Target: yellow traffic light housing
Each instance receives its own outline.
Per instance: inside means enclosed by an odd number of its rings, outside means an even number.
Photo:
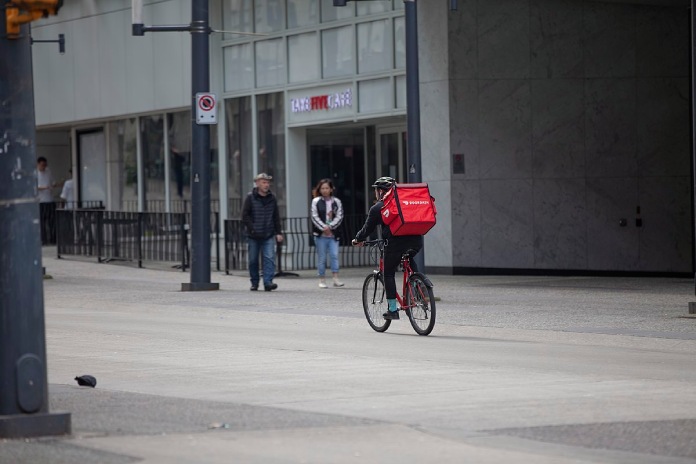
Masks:
[[[10,0],[6,2],[6,30],[8,38],[19,38],[21,25],[38,19],[47,17],[50,15],[56,15],[58,11],[63,5],[63,0]]]

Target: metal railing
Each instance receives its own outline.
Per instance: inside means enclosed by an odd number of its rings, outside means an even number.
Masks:
[[[313,228],[309,217],[300,217],[296,218],[282,218],[284,241],[277,249],[276,264],[279,272],[312,269],[316,268],[316,250],[314,244]],[[352,215],[345,217],[336,234],[339,238],[339,261],[341,267],[359,267],[371,265],[368,249],[351,247],[351,241],[355,234],[364,223],[366,215]],[[224,247],[225,261],[225,272],[248,269],[247,237],[241,220],[228,219],[224,221],[225,233]]]
[[[56,220],[57,211],[65,209],[75,210],[76,209],[103,209],[105,205],[100,201],[82,201],[70,202],[61,201],[57,202],[40,203],[40,219],[41,241],[42,245],[52,245],[56,244],[57,237]]]
[[[191,200],[171,200],[169,205],[170,213],[191,213]],[[144,212],[162,213],[166,212],[166,200],[146,200],[143,205],[144,207]],[[138,212],[138,200],[123,200],[121,203],[121,207],[122,211],[131,212]],[[220,209],[220,201],[216,199],[211,199],[210,204],[211,212],[218,213]]]
[[[187,213],[154,213],[75,209],[62,209],[56,211],[57,258],[70,255],[96,258],[98,262],[125,261],[137,262],[138,267],[142,267],[145,261],[174,263],[184,272],[190,264],[190,229],[191,215]],[[284,241],[277,249],[276,263],[278,272],[314,269],[316,265],[316,252],[310,217],[293,218],[282,218]],[[224,250],[220,251],[221,235],[220,215],[214,212],[211,216],[211,238],[216,268],[221,271],[221,257],[224,253],[224,272],[248,269],[247,239],[241,220],[231,219],[224,221]],[[359,267],[372,265],[368,251],[363,248],[352,247],[350,243],[356,232],[364,223],[365,215],[347,215],[336,233],[339,238],[339,259],[341,267]]]
[[[183,272],[188,268],[190,260],[189,232],[190,214],[180,213],[146,213],[94,210],[58,210],[57,215],[57,258],[67,255],[95,257],[99,262],[122,261],[136,261],[139,267],[143,267],[143,261],[175,263]],[[219,214],[214,212],[211,216],[211,230],[217,270],[220,270],[220,233]]]

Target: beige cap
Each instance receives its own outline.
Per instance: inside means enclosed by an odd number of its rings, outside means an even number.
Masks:
[[[272,180],[272,176],[271,176],[264,172],[258,174],[254,177],[254,181],[259,180]]]

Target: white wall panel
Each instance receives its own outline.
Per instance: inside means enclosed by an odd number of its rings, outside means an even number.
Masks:
[[[34,78],[34,104],[37,123],[39,123],[39,115],[44,115],[43,120],[47,119],[50,113],[51,103],[51,86],[55,81],[47,78],[39,79]],[[57,47],[36,46],[32,48],[33,62],[35,63],[48,63],[52,54],[57,54]],[[44,40],[44,37],[48,38],[48,34],[52,34],[54,28],[50,27],[45,27],[39,32],[33,31],[34,39]],[[34,73],[36,77],[37,66],[34,64]],[[62,59],[66,59],[65,55],[61,55]]]
[[[126,40],[128,29],[130,25],[130,11],[122,11],[109,15],[98,16],[98,25],[100,33],[99,42],[99,61],[100,97],[100,114],[125,114],[127,110],[126,71]]]
[[[191,88],[184,89],[184,74],[182,70],[183,55],[181,51],[185,48],[190,48],[191,34],[184,32],[162,32],[153,34],[155,55],[153,63],[154,79],[155,84],[154,88],[155,106],[159,108],[175,107],[189,102],[188,98],[191,93]],[[168,3],[163,3],[153,6],[153,21],[157,24],[181,24],[190,22],[190,11],[186,12],[185,19],[182,10],[182,5],[172,5]]]
[[[79,120],[91,119],[100,116],[99,104],[101,92],[99,78],[99,51],[98,47],[99,39],[97,17],[93,16],[74,23],[72,28],[73,32],[73,40],[70,47],[74,49],[74,64],[75,74],[73,79],[75,92],[74,111],[74,119]]]
[[[50,17],[44,20],[39,24],[55,24],[74,20],[88,16],[100,15],[117,11],[128,10],[130,16],[131,0],[64,0],[62,8],[59,11],[59,15]],[[144,0],[144,5],[158,0]]]
[[[59,54],[57,44],[45,43],[38,43],[32,46],[34,78],[34,90],[35,108],[37,124],[48,124],[65,117],[66,114],[73,115],[74,91],[73,85],[75,50],[67,48],[67,44],[72,41],[72,31],[54,26],[49,26],[39,30],[33,29],[32,36],[38,40],[50,40],[57,39],[59,33],[64,33],[66,41],[66,51],[64,55]]]
[[[38,39],[56,39],[61,32],[66,36],[66,55],[58,55],[57,45],[43,44],[34,47],[34,81],[37,100],[36,113],[38,125],[58,124],[190,106],[190,34],[186,32],[148,33],[143,37],[132,37],[131,32],[131,18],[130,1],[121,0],[106,2],[83,0],[66,3],[57,16],[33,24],[33,36]],[[147,25],[186,24],[190,22],[190,0],[171,0],[155,2],[146,1],[142,16]]]
[[[134,37],[129,35],[126,39],[126,84],[127,106],[131,113],[136,113],[146,111],[150,111],[155,108],[154,103],[154,93],[153,70],[154,52],[153,50],[154,34],[146,34],[142,37]]]

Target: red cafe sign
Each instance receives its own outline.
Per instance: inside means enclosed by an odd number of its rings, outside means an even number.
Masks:
[[[352,91],[349,87],[346,91],[322,95],[294,98],[290,99],[290,106],[292,113],[302,113],[323,110],[334,110],[348,107],[352,107]]]

